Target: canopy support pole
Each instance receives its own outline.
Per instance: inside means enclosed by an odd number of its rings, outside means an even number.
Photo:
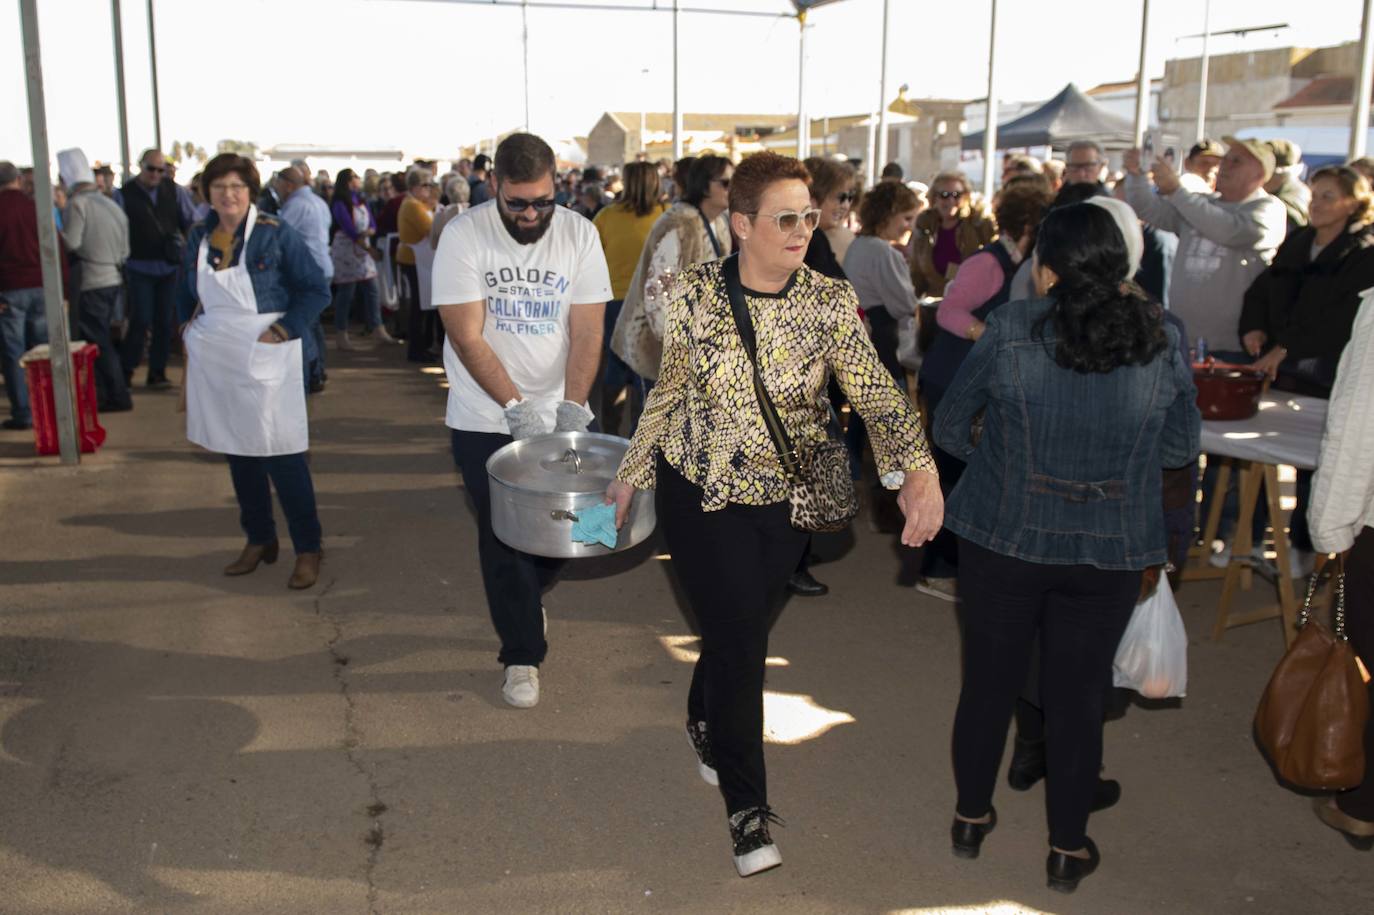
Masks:
[[[991,0],[991,13],[989,37],[988,82],[986,108],[987,114],[983,150],[983,168],[982,193],[984,197],[990,199],[994,188],[993,159],[997,146],[997,129],[998,107],[995,92],[996,36],[997,0]]]
[[[1147,61],[1150,0],[1143,0],[1142,22],[1141,27],[1139,60],[1133,146],[1140,149],[1143,145],[1144,138],[1149,126],[1151,95],[1150,79],[1147,74]]]

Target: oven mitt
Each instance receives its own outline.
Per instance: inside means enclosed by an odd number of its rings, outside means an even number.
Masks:
[[[587,430],[594,417],[590,410],[580,404],[565,400],[559,403],[556,414],[555,432],[581,432]]]
[[[519,440],[544,434],[549,431],[545,420],[533,402],[529,400],[520,400],[509,405],[505,408],[504,415],[513,439]]]
[[[599,543],[611,549],[617,546],[618,532],[615,526],[615,511],[617,507],[613,504],[601,503],[589,508],[576,512],[578,519],[572,523],[571,538],[573,542],[589,544]]]

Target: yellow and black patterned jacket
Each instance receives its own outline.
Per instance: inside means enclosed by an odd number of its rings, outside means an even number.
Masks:
[[[750,363],[737,330],[721,274],[721,260],[686,268],[674,286],[667,313],[662,369],[618,473],[619,479],[641,489],[655,488],[657,453],[703,491],[703,510],[719,510],[728,504],[765,505],[787,500],[789,487],[757,404]],[[833,374],[866,423],[880,473],[891,481],[907,470],[936,471],[930,450],[914,411],[880,362],[859,316],[853,287],[802,266],[780,293],[766,294],[744,290],[755,331],[764,382],[792,440],[799,446],[825,440],[828,409],[824,398],[828,372]]]

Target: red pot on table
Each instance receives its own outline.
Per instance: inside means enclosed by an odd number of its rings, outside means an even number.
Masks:
[[[1259,400],[1266,387],[1264,373],[1249,366],[1226,363],[1208,359],[1205,363],[1193,363],[1194,380],[1198,391],[1197,403],[1204,420],[1241,420],[1251,418],[1258,412]]]

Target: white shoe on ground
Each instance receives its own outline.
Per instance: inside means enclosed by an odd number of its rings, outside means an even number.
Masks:
[[[1226,542],[1221,550],[1212,553],[1208,558],[1208,564],[1219,569],[1226,569],[1230,564],[1233,556],[1232,543]],[[1252,565],[1264,562],[1265,554],[1263,545],[1252,547],[1247,559]]]
[[[351,339],[348,332],[338,332],[336,335],[336,344],[338,349],[344,351],[352,351],[358,348]]]
[[[504,699],[509,705],[519,708],[531,708],[538,704],[539,696],[538,668],[530,665],[512,665],[505,668],[505,679],[502,691]]]
[[[740,877],[747,877],[779,866],[782,862],[780,852],[769,834],[769,822],[780,822],[766,805],[742,810],[730,816],[729,820],[733,849],[733,860]]]
[[[379,325],[371,331],[373,338],[377,341],[384,344],[391,344],[397,341],[389,334],[384,325]]]
[[[952,577],[946,578],[923,577],[915,584],[915,589],[920,593],[949,602],[959,602],[957,591],[957,579]]]

